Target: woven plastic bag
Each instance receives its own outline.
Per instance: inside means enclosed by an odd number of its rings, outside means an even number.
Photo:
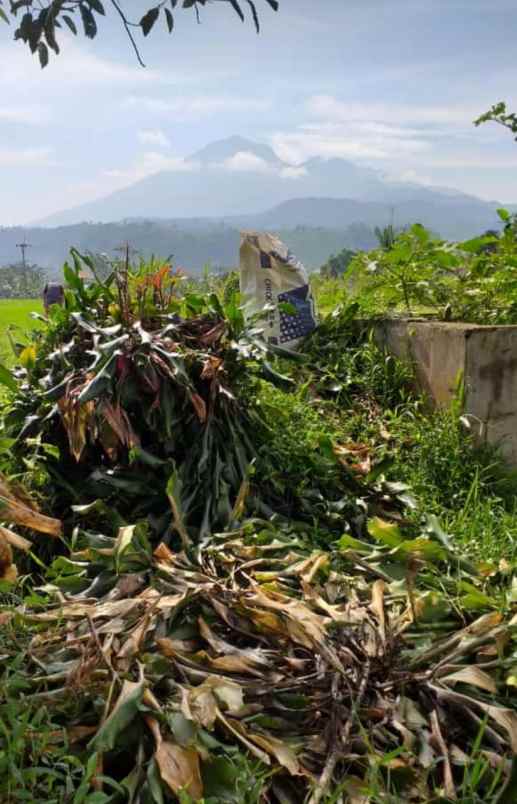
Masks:
[[[261,322],[264,328],[264,337],[269,344],[291,350],[295,350],[302,339],[312,332],[317,325],[315,306],[307,274],[303,265],[289,250],[283,242],[272,234],[260,232],[242,232],[240,252],[240,290],[245,302],[247,315],[259,314],[267,307]]]

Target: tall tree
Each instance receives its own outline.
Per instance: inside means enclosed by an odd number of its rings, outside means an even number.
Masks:
[[[7,23],[15,25],[14,38],[26,44],[33,53],[37,53],[42,67],[48,64],[50,50],[59,55],[58,33],[65,26],[75,35],[81,33],[91,40],[97,36],[99,25],[107,12],[116,15],[125,30],[140,64],[145,67],[137,44],[136,30],[146,38],[154,28],[158,20],[162,19],[169,33],[174,31],[174,15],[180,10],[192,10],[200,19],[200,8],[209,4],[213,0],[161,0],[147,10],[140,20],[131,20],[124,6],[124,0],[0,0],[0,19]],[[229,4],[243,22],[246,18],[245,12],[249,12],[258,33],[260,29],[259,13],[257,6],[259,2],[264,2],[277,12],[280,0],[218,0]]]

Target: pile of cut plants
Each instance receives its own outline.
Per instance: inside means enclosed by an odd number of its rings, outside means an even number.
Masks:
[[[4,670],[0,692],[0,800],[74,803],[251,802],[514,801],[517,795],[513,754],[517,750],[516,623],[509,566],[476,566],[457,550],[434,516],[418,516],[408,487],[386,477],[382,459],[364,445],[321,437],[305,455],[305,468],[282,458],[281,429],[272,415],[271,398],[291,395],[303,379],[312,393],[315,417],[341,378],[328,382],[303,354],[293,362],[269,353],[254,322],[245,321],[236,293],[197,293],[165,264],[118,265],[107,279],[83,284],[81,255],[73,251],[64,307],[53,309],[34,343],[20,351],[18,369],[0,374],[8,393],[0,446],[0,518],[0,651]],[[351,310],[341,310],[306,343],[307,354],[325,351],[325,332],[349,330]],[[275,389],[265,406],[258,397],[260,386]],[[14,762],[12,733],[24,754]],[[45,743],[34,735],[50,723]],[[23,740],[15,720],[25,723]]]

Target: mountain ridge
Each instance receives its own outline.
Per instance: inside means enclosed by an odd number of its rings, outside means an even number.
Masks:
[[[315,157],[300,165],[293,165],[282,160],[269,145],[236,136],[210,143],[184,160],[183,170],[160,171],[88,203],[52,214],[37,222],[41,226],[58,226],[90,221],[105,223],[131,218],[168,219],[212,218],[217,220],[247,216],[268,217],[269,211],[297,199],[334,199],[341,208],[347,199],[357,205],[353,215],[360,214],[364,203],[396,208],[393,213],[402,226],[425,213],[435,229],[445,236],[459,239],[474,232],[485,219],[487,229],[496,223],[494,211],[501,204],[488,202],[454,189],[433,187],[421,184],[390,179],[374,168],[361,166],[344,159]]]

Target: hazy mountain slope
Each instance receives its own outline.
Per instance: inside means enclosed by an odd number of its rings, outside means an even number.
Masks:
[[[467,238],[487,229],[497,227],[500,222],[496,212],[496,206],[481,202],[476,199],[464,199],[458,200],[451,198],[446,202],[438,202],[433,199],[414,199],[400,202],[396,205],[385,203],[358,201],[347,199],[313,198],[300,198],[285,202],[259,216],[254,216],[254,223],[262,228],[266,228],[282,226],[289,227],[301,225],[310,226],[325,226],[329,228],[339,228],[350,225],[355,222],[361,222],[372,227],[385,225],[393,221],[396,227],[419,222],[446,238],[455,239]]]
[[[188,273],[199,274],[207,263],[216,268],[229,268],[238,266],[240,234],[238,227],[219,222],[195,220],[179,223],[172,221],[132,221],[127,223],[99,224],[84,224],[55,228],[14,228],[0,229],[0,251],[3,263],[15,262],[21,257],[16,246],[24,236],[32,245],[29,258],[46,268],[52,276],[60,276],[62,263],[67,259],[70,247],[75,246],[81,251],[105,252],[115,257],[117,247],[127,241],[144,256],[158,255],[166,258],[172,254],[174,265],[183,267]],[[373,232],[362,224],[348,228],[274,227],[281,237],[309,268],[318,268],[334,253],[346,246],[350,248],[368,248],[376,244]],[[247,223],[254,228],[252,220]]]
[[[446,236],[459,238],[495,224],[493,210],[498,206],[453,190],[432,188],[413,183],[389,181],[378,171],[340,159],[311,159],[302,166],[294,167],[281,161],[269,146],[251,142],[238,136],[207,145],[184,162],[182,170],[160,172],[100,199],[47,217],[41,224],[57,226],[85,221],[108,222],[131,218],[182,218],[205,217],[217,218],[254,216],[272,226],[301,224],[342,228],[358,220],[381,225],[390,221],[393,214],[396,223],[401,225],[420,220]],[[303,218],[297,218],[295,206],[287,204],[293,199],[304,199]],[[284,222],[274,217],[280,211],[289,216]],[[339,204],[331,205],[329,199],[339,200]]]

